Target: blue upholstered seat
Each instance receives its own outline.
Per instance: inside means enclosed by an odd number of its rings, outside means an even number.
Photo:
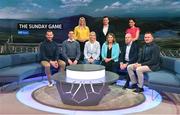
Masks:
[[[0,82],[7,82],[16,81],[20,81],[25,78],[29,77],[29,76],[41,73],[43,73],[43,69],[39,62],[39,54],[37,53],[22,53],[18,54],[2,55],[0,57]]]
[[[162,61],[161,65],[161,69],[160,71],[152,72],[148,72],[145,74],[148,78],[148,86],[153,89],[161,91],[177,93],[180,93],[180,60],[179,58],[165,57],[161,57],[161,61]]]
[[[19,65],[8,67],[1,69],[0,70],[0,78],[5,78],[0,80],[4,80],[1,82],[12,81],[17,80],[21,80],[28,77],[29,76],[33,75],[44,72],[42,70],[42,66],[38,63],[33,63],[29,64],[25,64]]]
[[[149,83],[152,83],[161,85],[165,85],[177,87],[180,87],[180,80],[174,73],[164,70],[160,70],[162,71],[154,72],[150,72],[146,74],[149,76],[150,76],[148,80]]]

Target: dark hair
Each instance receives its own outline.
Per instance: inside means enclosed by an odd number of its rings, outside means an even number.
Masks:
[[[104,16],[103,19],[106,18],[110,19],[109,18],[108,16]]]
[[[46,33],[50,32],[54,33],[53,32],[52,30],[47,30]]]
[[[151,34],[153,37],[153,33],[151,32],[145,32],[144,36],[146,34]]]
[[[134,18],[129,18],[129,21],[132,20],[136,23],[136,19]]]

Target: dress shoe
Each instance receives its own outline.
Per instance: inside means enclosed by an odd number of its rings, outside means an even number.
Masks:
[[[138,87],[132,92],[140,93],[144,91],[144,89],[139,87]]]
[[[130,88],[131,89],[136,89],[138,87],[137,84],[132,84]]]
[[[129,81],[126,81],[126,82],[122,89],[130,88],[129,87]]]

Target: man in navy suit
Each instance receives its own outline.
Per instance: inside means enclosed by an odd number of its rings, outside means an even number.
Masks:
[[[112,27],[109,23],[109,19],[108,16],[104,16],[103,19],[103,25],[99,28],[98,29],[96,33],[98,33],[97,38],[98,43],[99,41],[101,48],[103,44],[106,40],[106,36],[109,34],[107,33],[114,33],[114,30],[113,25]]]
[[[133,63],[137,62],[138,58],[139,47],[138,46],[136,42],[133,42],[133,39],[130,33],[127,33],[125,36],[125,44],[123,48],[122,47],[122,52],[120,56],[120,74],[121,72],[125,73],[123,72],[127,73],[127,68],[128,65]],[[126,78],[127,80],[124,86],[123,85],[123,89],[125,89],[129,87],[130,77],[129,79],[128,73],[126,76]]]
[[[158,45],[154,42],[154,38],[151,32],[146,32],[144,36],[144,41],[145,43],[143,47],[142,48],[142,52],[141,50],[140,54],[138,58],[138,61],[132,64],[128,65],[127,69],[129,76],[131,80],[132,85],[131,86],[132,89],[135,89],[134,92],[139,93],[143,92],[144,91],[143,87],[144,83],[144,73],[147,72],[154,71],[158,71],[160,68],[160,49]],[[136,76],[135,74],[136,71]]]

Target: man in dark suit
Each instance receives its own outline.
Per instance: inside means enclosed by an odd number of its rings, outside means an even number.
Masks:
[[[100,44],[101,48],[103,44],[106,40],[106,36],[109,34],[107,33],[114,33],[114,30],[113,25],[112,27],[109,23],[109,19],[108,16],[104,16],[103,19],[103,25],[99,28],[98,29],[96,32],[97,34],[97,40]]]
[[[125,36],[125,44],[123,48],[122,47],[122,51],[120,57],[120,72],[127,73],[127,68],[128,65],[133,63],[137,62],[138,58],[139,47],[138,46],[136,42],[133,42],[133,39],[130,33],[127,33]],[[130,77],[129,79],[128,73],[126,76],[126,78],[127,80],[124,86],[123,85],[123,89],[125,89],[129,87]]]
[[[135,92],[139,93],[144,91],[143,87],[144,83],[144,73],[147,72],[154,71],[158,71],[160,68],[160,49],[158,45],[154,42],[154,38],[151,32],[146,32],[144,36],[144,39],[145,43],[143,47],[137,62],[132,64],[128,65],[127,70],[132,83],[131,88],[133,89],[135,88],[134,92]],[[136,76],[135,74],[136,71]]]

